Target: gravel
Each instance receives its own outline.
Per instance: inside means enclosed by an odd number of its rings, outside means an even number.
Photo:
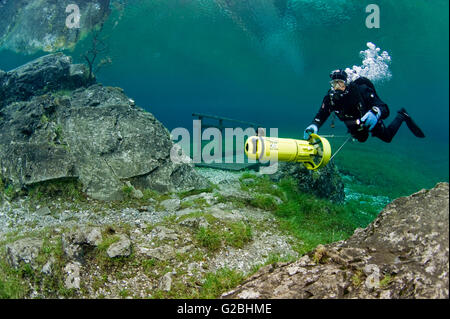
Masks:
[[[217,184],[218,184],[225,182],[237,182],[244,172],[242,171],[231,171],[219,170],[211,168],[201,168],[197,167],[196,170],[199,174],[209,179],[212,183]]]
[[[124,208],[119,210],[106,208],[96,211],[79,207],[75,204],[73,205],[53,203],[54,206],[48,207],[33,206],[27,197],[10,202],[5,200],[0,206],[0,240],[3,240],[7,233],[15,232],[19,235],[48,228],[52,228],[65,227],[70,228],[82,225],[99,225],[128,224],[140,227],[146,224],[154,224],[162,221],[165,217],[174,213],[166,211],[155,211],[153,206],[145,206],[143,211],[132,208]],[[41,214],[44,210],[47,214]]]

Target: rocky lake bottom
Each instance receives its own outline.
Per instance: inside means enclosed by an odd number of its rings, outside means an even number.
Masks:
[[[318,246],[306,255],[302,243],[292,230],[283,226],[283,220],[278,217],[275,210],[287,200],[278,190],[278,184],[254,173],[230,172],[204,168],[197,168],[198,173],[209,179],[216,186],[202,191],[166,194],[138,191],[132,187],[123,191],[130,194],[129,198],[119,202],[102,202],[83,197],[69,197],[62,191],[59,197],[50,198],[40,193],[4,200],[0,206],[0,240],[1,244],[0,291],[3,298],[217,298],[243,283],[254,274],[263,269],[294,262],[302,256],[315,258],[322,245]],[[375,198],[375,205],[383,205],[387,198]],[[275,191],[260,188],[261,184],[270,185]],[[359,195],[347,192],[348,201]],[[253,297],[246,292],[238,297]],[[268,202],[254,201],[263,198]],[[316,261],[312,265],[321,264]]]
[[[7,260],[15,260],[17,268],[23,260],[40,276],[54,278],[54,272],[61,272],[61,291],[72,291],[73,296],[118,298],[126,296],[141,298],[164,296],[170,297],[183,296],[200,297],[199,287],[208,275],[227,271],[238,278],[242,278],[271,260],[285,260],[296,258],[298,254],[293,247],[296,240],[286,232],[277,228],[277,222],[272,212],[252,207],[243,207],[242,201],[249,200],[254,196],[240,190],[239,173],[213,172],[209,169],[197,169],[220,183],[216,190],[188,196],[176,194],[160,197],[134,198],[128,202],[114,203],[104,203],[93,200],[71,201],[67,197],[39,199],[25,197],[3,202],[0,207],[0,240]],[[36,287],[22,297],[61,297],[57,291],[46,291]],[[39,255],[48,250],[46,259]],[[60,256],[63,260],[55,260],[55,254]]]

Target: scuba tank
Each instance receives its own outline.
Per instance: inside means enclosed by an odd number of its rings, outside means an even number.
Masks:
[[[373,85],[372,81],[365,77],[360,77],[351,82],[354,83],[358,85],[365,85],[369,87],[374,91],[377,98],[379,98],[379,97],[376,91],[374,84]]]

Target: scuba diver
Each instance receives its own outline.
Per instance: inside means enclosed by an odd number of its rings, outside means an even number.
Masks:
[[[383,121],[389,116],[390,112],[388,106],[378,96],[372,82],[368,78],[361,77],[351,82],[347,81],[348,75],[344,70],[340,69],[331,72],[330,76],[331,80],[331,88],[324,98],[320,109],[311,124],[304,130],[304,140],[309,139],[311,133],[317,134],[320,128],[328,118],[332,111],[346,125],[350,134],[360,142],[364,142],[369,138],[369,133],[385,142],[390,143],[404,121],[415,137],[424,138],[425,136],[421,129],[416,125],[404,108],[400,109],[391,124],[386,127]]]

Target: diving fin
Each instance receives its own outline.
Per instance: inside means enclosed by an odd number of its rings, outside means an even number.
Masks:
[[[404,108],[403,108],[398,111],[398,112],[403,118],[406,124],[411,131],[416,137],[421,138],[425,138],[425,134],[423,132],[413,120]]]

